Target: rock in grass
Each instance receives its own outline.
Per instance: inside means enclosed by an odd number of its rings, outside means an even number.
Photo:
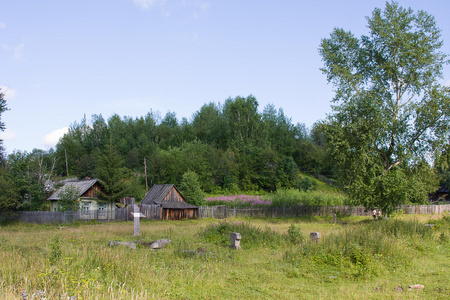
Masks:
[[[110,247],[117,245],[120,245],[128,247],[132,249],[136,249],[136,243],[134,242],[129,241],[125,242],[115,241],[109,241],[108,243]]]
[[[310,235],[311,240],[316,241],[320,239],[321,238],[321,234],[318,232],[311,232]]]
[[[424,289],[424,285],[418,284],[414,284],[416,285],[410,285],[409,287],[409,291],[420,290]]]
[[[393,291],[398,292],[403,292],[403,288],[401,287],[397,287],[393,289],[395,290]]]
[[[170,239],[159,239],[161,240],[156,240],[150,243],[149,247],[151,248],[149,249],[159,249],[163,248],[168,244],[172,242]]]

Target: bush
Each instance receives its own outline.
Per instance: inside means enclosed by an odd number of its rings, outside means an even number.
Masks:
[[[272,202],[272,206],[295,206],[299,205],[316,206],[344,205],[348,204],[348,197],[342,194],[333,192],[311,191],[309,192],[301,191],[294,189],[279,189],[269,197]]]
[[[299,227],[298,227],[293,224],[291,224],[288,230],[288,236],[290,240],[293,244],[298,244],[304,242],[306,239],[302,232],[301,232]]]
[[[216,205],[225,205],[235,207],[258,207],[269,206],[272,202],[263,196],[253,195],[244,195],[232,195],[224,196],[210,197],[206,198],[207,204],[211,206]]]
[[[212,223],[201,230],[199,234],[206,242],[218,244],[224,246],[230,246],[230,233],[236,232],[240,233],[242,237],[241,244],[242,248],[247,249],[253,248],[259,246],[268,246],[275,247],[280,245],[286,241],[285,236],[282,235],[274,231],[269,227],[259,227],[243,222],[232,222],[223,221],[216,223]]]

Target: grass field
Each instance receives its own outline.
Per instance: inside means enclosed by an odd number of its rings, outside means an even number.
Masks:
[[[232,219],[221,221],[209,219],[182,221],[141,221],[141,235],[137,238],[133,237],[133,222],[122,222],[58,225],[11,224],[0,227],[0,299],[377,299],[450,299],[450,216],[399,216],[385,222],[353,217],[341,219],[334,226],[330,217],[285,219]],[[163,238],[171,239],[172,243],[160,250],[153,250],[139,245],[135,250],[121,246],[108,247],[108,241],[151,241]],[[227,247],[230,231],[240,232],[242,250],[234,250]],[[322,237],[317,243],[309,239],[309,232],[320,232]],[[421,284],[426,287],[422,290],[407,291],[411,284]],[[423,226],[432,223],[434,227]]]

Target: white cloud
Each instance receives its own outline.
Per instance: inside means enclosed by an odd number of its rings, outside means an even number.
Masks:
[[[16,132],[13,130],[7,129],[7,128],[2,132],[0,132],[0,139],[6,142],[14,140],[16,137]]]
[[[450,87],[450,80],[448,80],[445,85],[448,87]]]
[[[15,46],[13,50],[13,56],[15,60],[19,61],[23,61],[23,49],[25,45],[23,42],[22,44]]]
[[[48,149],[53,147],[57,144],[59,140],[64,134],[68,132],[69,128],[68,127],[64,127],[59,129],[58,129],[48,134],[46,134],[42,140],[42,145],[46,148]]]
[[[190,7],[196,7],[203,11],[206,11],[210,6],[209,2],[204,1],[200,0],[182,0],[180,3],[181,6]]]
[[[164,4],[165,0],[134,0],[132,1],[143,9],[146,10],[150,8],[151,7],[156,4],[160,4],[160,5]]]
[[[199,7],[202,11],[206,11],[210,6],[210,4],[209,3],[204,1],[196,0],[195,3],[195,5]]]
[[[196,9],[200,9],[204,13],[210,6],[209,2],[202,0],[180,0],[176,1],[170,0],[133,0],[134,3],[142,8],[142,9],[147,10],[153,7],[158,6],[163,12],[164,16],[169,17],[172,9],[177,6],[182,7],[188,7]],[[192,14],[193,18],[199,18],[199,13],[195,12]]]
[[[0,23],[0,29],[6,28],[6,24],[1,22]]]
[[[17,94],[16,90],[11,89],[6,86],[0,86],[0,89],[3,94],[4,94],[4,98],[8,101],[14,99]]]
[[[1,48],[9,52],[12,52],[14,60],[18,61],[22,61],[24,60],[23,55],[23,50],[25,46],[25,43],[23,43],[16,46],[12,47],[8,45],[4,44],[1,45]]]

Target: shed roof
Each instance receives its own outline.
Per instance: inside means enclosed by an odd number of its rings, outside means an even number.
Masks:
[[[60,193],[64,191],[69,187],[74,187],[79,191],[78,196],[79,197],[80,197],[93,186],[95,185],[95,183],[99,182],[99,179],[94,178],[96,179],[82,180],[78,181],[68,182],[63,186],[51,195],[47,200],[60,200]]]
[[[171,184],[164,184],[162,185],[153,185],[150,190],[143,199],[140,204],[153,205],[160,205],[164,208],[178,209],[197,208],[197,206],[192,205],[186,202],[184,198],[178,190],[175,185]],[[174,201],[168,201],[164,199],[169,193],[172,189],[173,187],[180,195],[183,200],[182,202]]]

